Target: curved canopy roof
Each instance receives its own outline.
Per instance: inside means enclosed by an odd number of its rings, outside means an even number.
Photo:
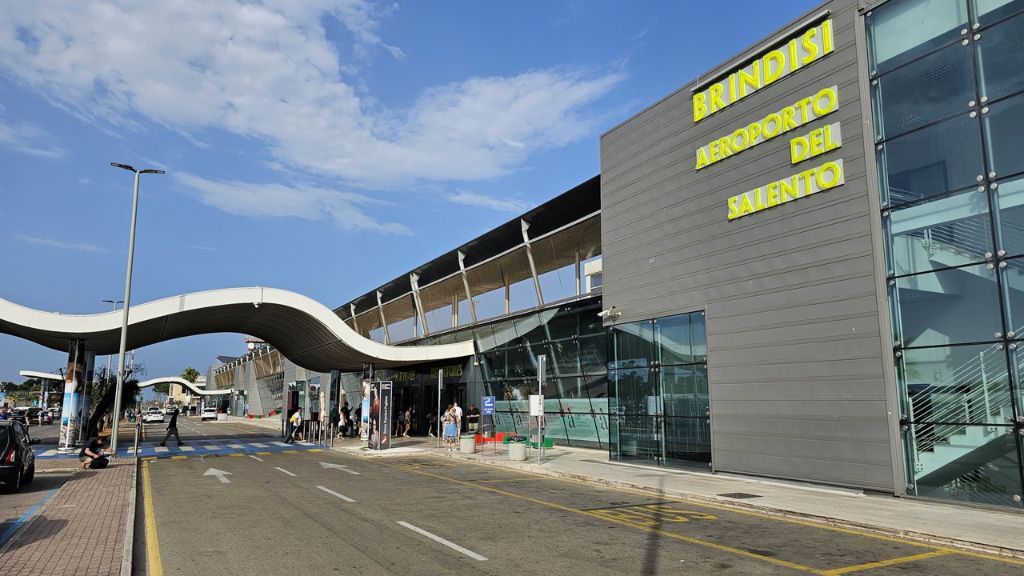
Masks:
[[[194,394],[202,396],[209,396],[224,395],[232,393],[232,388],[220,390],[208,390],[198,387],[194,384],[182,378],[170,376],[151,379],[137,384],[138,388],[145,388],[160,383],[176,384],[184,387],[190,390]]]
[[[324,372],[334,369],[357,371],[369,362],[381,367],[392,367],[471,356],[474,352],[472,342],[427,346],[388,346],[368,339],[356,333],[330,309],[305,296],[285,290],[259,287],[248,287],[191,293],[133,306],[129,309],[128,349],[135,349],[166,340],[205,333],[234,332],[253,335],[270,343],[295,364],[307,369]],[[0,332],[20,337],[57,350],[67,350],[69,339],[85,340],[87,349],[100,354],[114,354],[119,348],[122,311],[115,311],[91,315],[69,315],[31,309],[0,299]]]

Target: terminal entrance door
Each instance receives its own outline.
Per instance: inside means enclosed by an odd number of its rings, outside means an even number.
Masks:
[[[710,428],[704,314],[699,312],[615,326],[611,329],[609,375],[613,427],[611,431],[611,455],[613,459],[650,461],[660,465],[707,468],[711,460]]]

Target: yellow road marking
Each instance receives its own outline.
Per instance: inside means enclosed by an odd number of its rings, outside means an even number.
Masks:
[[[143,488],[145,528],[147,547],[147,567],[149,576],[163,576],[162,562],[158,540],[149,470],[149,461],[142,463]]]
[[[618,486],[600,485],[598,487],[613,491],[648,496],[655,496],[669,502],[678,502],[700,507],[723,511],[775,521],[869,538],[889,542],[899,543],[922,548],[929,548],[933,551],[941,551],[950,550],[953,554],[1015,565],[1024,566],[1023,560],[987,553],[951,548],[944,548],[940,546],[883,534],[793,518],[779,514],[742,509],[729,505],[712,503],[691,498],[667,496],[656,492]],[[484,462],[467,460],[463,462],[480,466],[498,467],[517,474],[566,483],[596,487],[594,483],[579,479],[569,478],[498,466]],[[498,482],[502,480],[485,480],[482,482]]]
[[[265,451],[261,452],[257,452],[254,454],[261,455],[267,455],[271,454],[271,452]]]
[[[179,455],[174,455],[176,456],[171,456],[171,459],[174,460],[181,460],[189,458],[187,457],[189,456]]]
[[[623,519],[610,517],[594,512],[587,511],[518,494],[489,486],[482,486],[475,483],[446,477],[415,469],[408,469],[409,472],[450,482],[530,502],[538,505],[623,525],[645,531],[655,533],[661,536],[737,555],[746,557],[808,573],[823,575],[822,571],[811,567],[779,559],[758,554],[744,550],[660,529]]]
[[[826,576],[838,576],[855,572],[913,562],[957,553],[950,549],[940,549],[931,552],[915,555],[855,565],[829,570],[822,573]]]

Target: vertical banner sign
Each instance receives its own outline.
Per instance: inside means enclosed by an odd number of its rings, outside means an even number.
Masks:
[[[495,412],[495,396],[484,396],[481,400],[482,411],[482,415],[493,415]]]
[[[80,400],[80,388],[85,378],[85,357],[84,342],[80,340],[75,340],[70,343],[68,355],[68,363],[65,375],[65,384],[61,417],[61,427],[59,435],[59,449],[73,449],[77,446],[78,430],[80,425],[78,407]]]
[[[380,440],[380,410],[381,406],[380,397],[380,382],[375,382],[370,384],[369,404],[369,420],[368,424],[369,448],[378,449]]]
[[[392,424],[392,414],[393,410],[392,401],[392,382],[388,381],[379,382],[380,400],[380,427],[379,442],[377,448],[379,450],[384,450],[390,448]]]

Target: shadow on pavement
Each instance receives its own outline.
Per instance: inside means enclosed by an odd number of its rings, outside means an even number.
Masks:
[[[19,548],[41,541],[59,537],[68,524],[68,521],[64,519],[51,519],[43,515],[39,515],[30,520],[28,528],[18,535],[13,540],[8,542],[9,546],[5,549],[5,555]]]

